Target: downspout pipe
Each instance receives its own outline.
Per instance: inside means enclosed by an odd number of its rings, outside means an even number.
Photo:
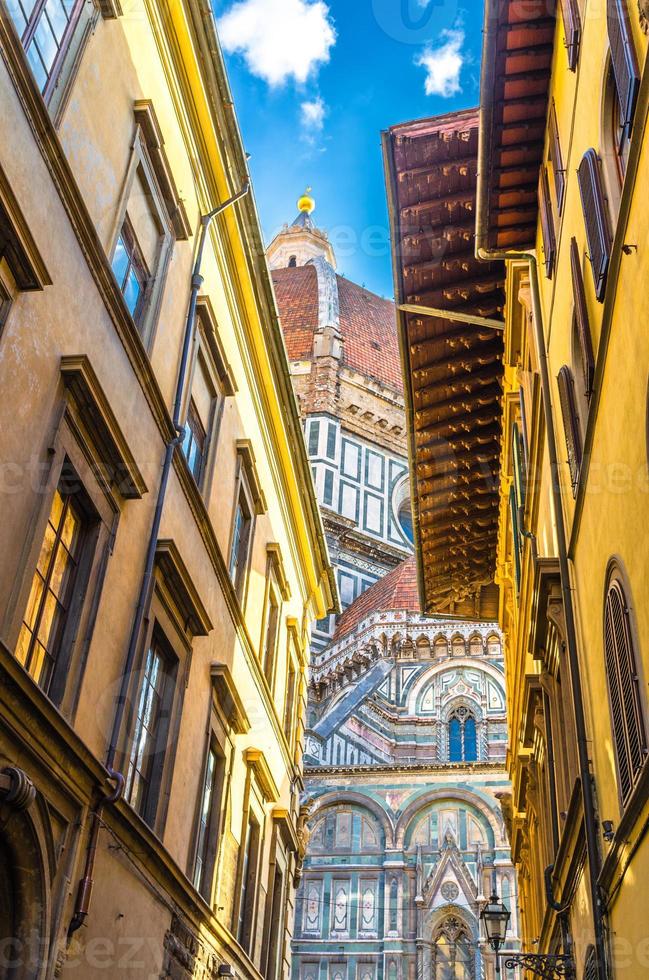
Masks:
[[[590,892],[597,962],[597,980],[608,980],[609,976],[606,953],[604,912],[598,882],[601,867],[593,780],[591,773],[572,589],[571,586],[558,457],[547,352],[544,335],[537,260],[535,252],[498,250],[489,248],[487,218],[489,163],[492,156],[491,140],[495,84],[496,48],[498,25],[497,0],[485,0],[485,14],[480,93],[475,250],[476,258],[486,261],[525,261],[529,264],[533,327],[539,360],[542,399],[551,477],[551,492],[556,525],[557,545],[566,631],[566,642],[571,683],[583,807]]]
[[[106,761],[106,767],[112,770],[117,750],[119,737],[127,701],[128,689],[139,637],[153,579],[155,556],[167,487],[175,450],[184,440],[184,428],[180,422],[187,369],[194,334],[198,296],[204,281],[201,271],[204,250],[208,231],[213,219],[243,198],[250,191],[250,184],[248,180],[239,192],[209,212],[201,216],[199,240],[191,280],[191,290],[174,402],[172,422],[175,433],[166,446],[154,515],[147,548],[144,573],[141,582],[136,610],[131,631]]]
[[[201,217],[199,239],[191,279],[191,290],[174,401],[172,421],[175,434],[166,445],[156,503],[146,554],[145,567],[141,583],[126,656],[106,760],[107,778],[115,783],[114,790],[102,796],[93,811],[83,876],[79,883],[74,912],[68,928],[68,941],[84,923],[89,912],[98,837],[102,814],[105,807],[116,802],[122,795],[125,780],[123,774],[113,769],[127,700],[128,689],[139,637],[153,578],[155,556],[166,492],[175,450],[183,441],[184,429],[180,422],[188,363],[194,337],[197,301],[204,280],[201,270],[205,245],[210,225],[217,216],[247,195],[250,189],[250,181],[246,182],[240,191]]]

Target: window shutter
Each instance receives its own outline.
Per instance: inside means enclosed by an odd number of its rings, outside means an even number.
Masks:
[[[583,980],[598,980],[598,973],[597,956],[595,948],[591,944],[588,948],[585,959],[583,975]]]
[[[582,445],[574,389],[574,381],[569,368],[565,365],[561,369],[557,378],[564,428],[573,495],[576,493],[582,459]]]
[[[591,396],[593,384],[595,365],[593,348],[581,266],[581,260],[576,240],[573,236],[570,243],[571,272],[575,315],[579,340],[581,349],[584,374],[584,390],[587,397]]]
[[[513,553],[516,589],[520,591],[521,571],[520,536],[519,529],[518,510],[515,491],[513,485],[510,489],[509,499],[513,541]]]
[[[626,135],[630,133],[640,81],[637,58],[630,30],[626,0],[607,0],[607,19],[608,37],[615,84],[620,105],[621,119]]]
[[[525,479],[521,437],[518,425],[514,424],[512,428],[512,446],[513,476],[517,507],[520,515],[524,507],[525,499]]]
[[[542,165],[540,171],[538,188],[545,270],[548,278],[552,276],[556,247],[554,224],[549,192],[549,187],[546,167]]]
[[[646,754],[646,741],[635,655],[632,643],[629,619],[625,596],[618,581],[612,581],[608,590],[605,612],[605,650],[607,675],[615,745],[622,800],[626,804],[643,766]]]
[[[557,207],[560,214],[562,209],[565,187],[565,170],[563,166],[554,99],[550,107],[549,118],[549,157],[552,165],[557,201]]]
[[[578,180],[586,229],[589,257],[592,269],[597,299],[603,301],[605,290],[612,238],[602,187],[600,167],[600,162],[594,149],[589,149],[584,155],[578,169]]]
[[[575,71],[578,60],[580,40],[581,36],[581,18],[578,5],[577,0],[562,0],[561,4],[562,14],[568,58],[568,64],[571,71]]]

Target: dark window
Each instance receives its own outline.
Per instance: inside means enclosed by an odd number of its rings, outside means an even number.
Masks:
[[[0,281],[0,334],[7,319],[12,303],[12,298],[9,292],[3,283]]]
[[[587,950],[584,963],[583,980],[598,980],[599,974],[596,949],[591,944]]]
[[[258,865],[260,830],[259,825],[251,814],[248,820],[241,872],[241,888],[237,934],[237,939],[246,952],[250,952],[252,945],[256,885]]]
[[[308,446],[309,456],[314,457],[318,455],[319,441],[319,432],[320,426],[319,422],[312,422],[310,426],[309,435],[309,441]]]
[[[538,190],[545,269],[547,278],[552,276],[556,250],[556,239],[552,209],[549,192],[548,176],[546,167],[542,165],[540,169]]]
[[[31,68],[41,92],[47,97],[52,90],[75,25],[83,6],[83,0],[13,0],[7,5],[26,53]]]
[[[595,150],[589,149],[584,155],[578,169],[578,180],[588,243],[588,251],[594,280],[596,296],[599,301],[603,301],[605,291],[612,239],[608,215],[603,193],[600,162]]]
[[[581,32],[581,18],[578,4],[578,0],[562,0],[561,7],[567,50],[568,58],[568,64],[571,71],[575,71],[578,60]]]
[[[292,746],[296,687],[296,671],[294,663],[289,652],[289,659],[287,673],[287,680],[284,719],[284,731],[289,744]]]
[[[86,523],[75,494],[67,490],[65,477],[61,479],[53,500],[16,649],[16,657],[39,685],[48,690],[63,641],[77,579]]]
[[[401,530],[408,541],[412,544],[414,543],[414,528],[410,500],[407,498],[400,504],[397,516]]]
[[[124,223],[118,237],[112,262],[112,269],[129,310],[134,320],[138,322],[144,307],[145,295],[149,274],[130,223],[127,218]]]
[[[576,240],[573,236],[570,245],[571,268],[575,324],[578,341],[579,359],[583,382],[584,395],[589,398],[592,392],[594,378],[595,362],[583,281],[580,254]]]
[[[472,762],[477,760],[477,732],[475,719],[468,709],[463,706],[455,710],[450,717],[448,729],[449,743],[449,762]]]
[[[323,502],[326,505],[331,506],[333,499],[333,482],[334,476],[332,471],[327,469],[324,474],[324,479]]]
[[[512,428],[512,461],[514,488],[516,497],[516,503],[518,511],[522,518],[525,501],[525,479],[523,447],[520,430],[518,425],[514,424]]]
[[[224,778],[225,760],[213,742],[209,748],[201,797],[193,880],[196,889],[210,902],[214,869],[218,844],[221,798]]]
[[[622,586],[618,579],[614,578],[609,584],[605,609],[605,642],[606,668],[613,727],[613,734],[622,802],[627,802],[643,768],[647,753],[647,746],[636,654],[634,649],[628,605]]]
[[[157,808],[162,767],[166,748],[174,685],[175,661],[161,638],[155,635],[147,652],[137,702],[137,710],[128,761],[125,790],[125,798],[148,824],[153,825]]]
[[[197,483],[200,482],[204,461],[206,445],[206,433],[193,400],[191,398],[185,426],[185,433],[182,446],[188,465]]]
[[[289,268],[293,268],[297,266],[297,260],[295,255],[293,255],[289,257],[288,266]]]
[[[555,189],[558,213],[561,214],[565,187],[565,175],[559,138],[558,128],[555,105],[553,99],[549,113],[549,160],[551,164]]]
[[[335,459],[336,437],[336,426],[332,423],[328,423],[326,455],[330,459]]]
[[[574,380],[569,367],[563,366],[557,378],[567,451],[567,462],[569,467],[573,494],[576,495],[582,460],[582,437],[575,395]]]
[[[607,25],[612,67],[619,110],[620,140],[629,140],[640,82],[637,58],[630,30],[626,0],[607,0]]]
[[[276,863],[273,882],[268,955],[268,965],[266,973],[266,980],[276,980],[281,974],[281,964],[284,948],[285,915],[284,884],[284,874]]]
[[[279,601],[272,582],[269,587],[263,653],[262,660],[264,673],[269,683],[272,684],[279,627]]]
[[[252,513],[242,486],[240,486],[235,510],[229,566],[230,576],[236,591],[240,593],[245,577],[247,565],[252,519]]]
[[[509,500],[511,525],[512,529],[512,551],[514,562],[514,567],[516,590],[520,590],[521,572],[521,539],[519,527],[519,512],[515,489],[513,485],[510,488]]]

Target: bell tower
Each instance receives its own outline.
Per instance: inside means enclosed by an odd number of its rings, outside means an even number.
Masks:
[[[284,225],[280,232],[273,238],[267,250],[268,263],[271,269],[301,266],[318,257],[323,258],[335,269],[336,261],[333,249],[326,233],[316,227],[311,216],[315,208],[315,201],[311,194],[310,186],[297,201],[298,214],[291,225]]]

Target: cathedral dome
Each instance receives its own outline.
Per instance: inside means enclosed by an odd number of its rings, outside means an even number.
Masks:
[[[361,621],[373,613],[400,610],[416,613],[421,612],[418,589],[416,556],[410,556],[363,593],[346,609],[340,618],[332,642],[336,642],[353,631]]]

